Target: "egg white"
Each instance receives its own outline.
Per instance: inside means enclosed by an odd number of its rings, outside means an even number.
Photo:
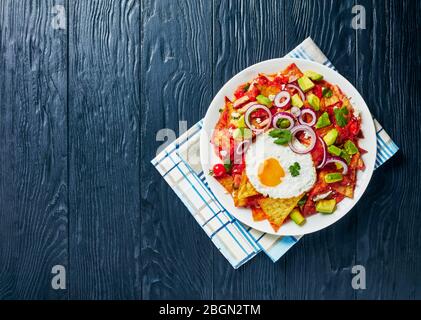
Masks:
[[[287,144],[284,146],[275,144],[273,138],[266,132],[258,136],[255,142],[248,149],[245,155],[246,170],[246,174],[250,182],[258,192],[271,198],[283,198],[283,199],[295,197],[308,191],[314,186],[317,177],[315,167],[312,158],[310,154],[298,154],[292,151]],[[262,184],[258,176],[259,165],[269,158],[274,158],[278,160],[284,171],[285,175],[279,185],[272,187],[267,186]],[[291,174],[288,168],[296,162],[300,165],[299,175],[294,177]]]

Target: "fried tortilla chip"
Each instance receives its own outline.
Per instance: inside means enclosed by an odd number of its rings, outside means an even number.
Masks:
[[[227,193],[231,194],[233,191],[233,177],[231,176],[223,176],[225,177],[217,178],[217,179],[220,184],[224,187],[227,192]]]
[[[339,185],[340,186],[333,186],[332,189],[333,189],[337,192],[349,198],[353,198],[354,194],[354,187],[351,185],[347,186],[343,186]]]
[[[261,208],[267,216],[267,218],[271,224],[275,231],[277,231],[283,223],[286,218],[287,218],[289,214],[296,206],[299,200],[301,199],[302,195],[287,199],[279,199],[265,198],[258,200],[258,204],[259,204]]]
[[[234,189],[234,190],[232,194],[234,202],[234,205],[237,207],[246,207],[248,204],[247,198],[241,199],[238,197],[239,191],[239,189]]]
[[[246,174],[244,173],[243,173],[241,182],[238,193],[238,199],[240,200],[245,199],[252,196],[258,195],[259,193],[253,186],[249,181]]]
[[[257,222],[257,221],[261,221],[267,219],[267,217],[265,213],[261,208],[254,207],[253,206],[252,211],[253,220]]]

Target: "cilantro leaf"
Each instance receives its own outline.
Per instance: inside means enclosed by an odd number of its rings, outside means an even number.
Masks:
[[[341,127],[343,127],[347,125],[348,121],[346,117],[346,116],[349,113],[346,107],[347,106],[345,106],[341,108],[337,108],[333,110],[337,124]]]
[[[299,164],[300,163],[295,162],[294,164],[289,167],[289,170],[292,176],[295,177],[299,175],[300,173],[299,171],[301,168]]]
[[[270,130],[269,134],[272,138],[276,138],[274,142],[275,143],[279,145],[284,145],[291,141],[292,137],[292,135],[290,131],[289,130],[281,129],[275,129],[271,131]]]
[[[329,88],[323,88],[322,93],[323,97],[329,98],[332,97],[333,93],[331,89]]]

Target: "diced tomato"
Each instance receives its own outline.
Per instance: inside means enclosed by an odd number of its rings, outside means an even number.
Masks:
[[[320,99],[322,98],[322,86],[317,84],[313,89],[313,93]]]
[[[238,99],[242,97],[246,94],[247,90],[246,89],[249,84],[245,83],[247,84],[244,84],[238,87],[236,91],[234,93],[234,97],[235,95],[236,99]]]
[[[264,86],[268,85],[269,81],[268,78],[267,78],[264,76],[259,76],[257,80],[257,83],[262,86]]]
[[[288,82],[288,77],[282,76],[282,75],[280,76],[276,76],[272,82],[272,86],[273,85],[280,87],[284,84],[287,84]]]
[[[348,126],[349,126],[349,130],[350,134],[351,134],[355,137],[359,133],[360,129],[360,123],[356,118],[352,118],[349,123]]]
[[[260,92],[258,88],[254,87],[245,94],[249,97],[250,101],[256,101],[256,97],[258,96]]]
[[[319,139],[317,139],[316,144],[314,148],[311,153],[313,160],[316,164],[320,164],[323,159],[323,153],[324,155],[323,146]]]
[[[239,164],[234,164],[232,168],[232,173],[235,174],[240,174],[244,171],[245,167],[244,161],[243,163]]]
[[[264,118],[268,117],[268,115],[266,111],[262,109],[259,109],[255,111],[250,114],[250,118],[252,119],[259,118]]]

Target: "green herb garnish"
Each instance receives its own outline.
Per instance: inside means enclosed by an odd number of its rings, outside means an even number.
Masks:
[[[347,108],[346,107],[346,106],[341,107],[343,108],[337,108],[333,110],[337,124],[341,127],[343,127],[347,125],[348,121],[346,117],[346,116],[349,113]]]
[[[294,164],[289,167],[289,170],[292,176],[295,177],[299,175],[300,174],[299,170],[301,169],[299,164],[300,163],[296,162]]]
[[[331,89],[329,88],[325,88],[327,87],[323,88],[322,93],[323,97],[329,98],[332,97],[333,93]]]
[[[224,164],[224,166],[227,172],[230,172],[232,168],[232,164],[230,160],[226,160]]]
[[[284,145],[291,141],[292,137],[292,135],[290,131],[289,130],[281,129],[275,129],[269,132],[269,136],[273,138],[276,138],[274,142],[275,143],[280,145]]]
[[[298,202],[298,206],[303,206],[306,202],[308,198],[307,195],[304,195]]]

